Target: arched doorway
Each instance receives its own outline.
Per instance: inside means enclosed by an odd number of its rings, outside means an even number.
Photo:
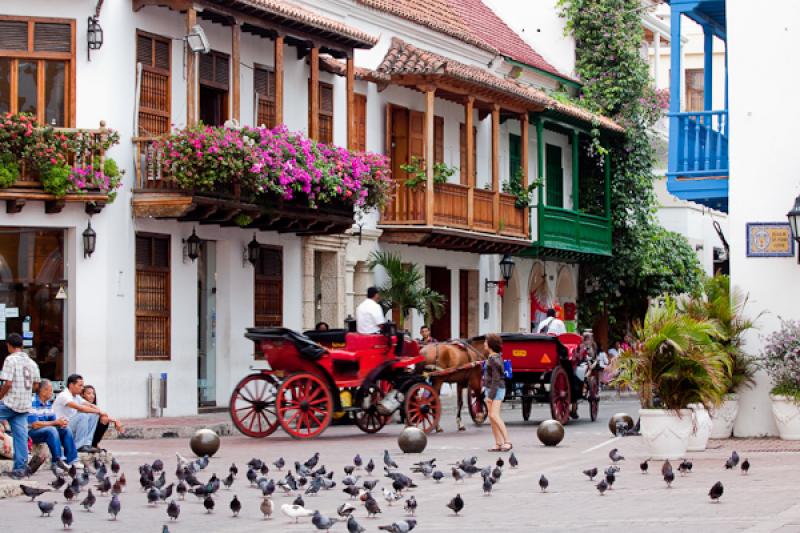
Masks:
[[[521,300],[520,295],[518,277],[512,276],[508,284],[505,288],[505,292],[502,301],[502,331],[516,333],[520,331],[520,327],[519,312]]]
[[[530,316],[534,331],[539,322],[545,318],[547,309],[552,305],[552,296],[547,282],[544,264],[543,262],[536,262],[533,266],[529,280],[528,288],[530,296]]]
[[[556,285],[556,298],[558,306],[561,308],[564,321],[569,331],[573,331],[576,326],[576,311],[577,289],[572,270],[570,266],[565,265],[560,268],[558,273]]]

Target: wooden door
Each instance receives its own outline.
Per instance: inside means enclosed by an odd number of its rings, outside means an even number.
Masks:
[[[444,267],[429,267],[426,267],[426,285],[431,289],[443,295],[445,299],[444,311],[440,318],[432,320],[431,327],[431,335],[440,342],[451,339],[451,313],[450,309],[451,291],[450,270]]]
[[[477,167],[477,148],[477,128],[473,126],[473,175],[471,180],[467,173],[467,148],[466,127],[465,123],[461,123],[459,128],[460,142],[460,184],[467,186],[475,182],[474,177]]]

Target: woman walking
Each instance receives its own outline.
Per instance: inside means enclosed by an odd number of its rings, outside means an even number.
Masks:
[[[487,360],[484,381],[484,386],[486,393],[486,401],[488,409],[488,415],[496,444],[494,448],[489,449],[489,451],[508,451],[512,449],[507,430],[501,415],[501,409],[505,394],[505,386],[504,365],[502,355],[502,340],[498,334],[486,334],[485,346],[490,355]]]

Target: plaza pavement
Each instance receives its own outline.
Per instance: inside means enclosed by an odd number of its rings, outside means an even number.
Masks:
[[[691,475],[679,476],[669,490],[660,478],[660,462],[653,462],[647,475],[639,474],[639,462],[646,457],[640,437],[612,438],[607,427],[608,416],[619,411],[635,414],[639,405],[633,400],[602,402],[600,419],[593,424],[584,418],[567,426],[565,440],[556,448],[543,448],[536,438],[536,422],[522,422],[519,408],[503,411],[520,465],[517,469],[506,468],[492,495],[483,497],[479,475],[458,484],[448,477],[438,484],[414,474],[418,487],[412,491],[419,503],[416,532],[526,532],[530,531],[701,532],[749,531],[754,532],[800,532],[800,504],[797,497],[800,466],[800,445],[767,439],[712,441],[708,451],[689,455],[694,464]],[[405,472],[413,461],[435,457],[442,470],[449,475],[449,463],[475,454],[481,466],[507,455],[487,452],[492,437],[488,426],[456,432],[451,409],[446,410],[443,421],[446,432],[430,437],[426,451],[420,455],[402,455],[395,442],[401,426],[389,426],[376,435],[366,435],[350,426],[330,427],[321,438],[309,441],[293,440],[280,431],[263,441],[234,436],[223,438],[220,452],[199,476],[205,481],[213,472],[224,478],[231,462],[238,464],[240,474],[231,491],[220,489],[215,513],[206,515],[201,502],[191,495],[181,505],[180,519],[175,523],[167,523],[165,505],[150,507],[138,486],[137,464],[163,458],[168,482],[174,479],[175,451],[190,456],[187,439],[119,440],[106,442],[128,477],[127,491],[121,495],[122,511],[117,522],[109,521],[106,512],[108,497],[99,497],[93,513],[84,512],[74,501],[74,532],[116,532],[161,533],[164,523],[173,532],[310,532],[315,530],[308,518],[294,525],[276,509],[293,498],[274,495],[276,513],[271,520],[262,520],[258,508],[260,493],[245,480],[246,462],[255,456],[271,461],[282,455],[288,462],[303,461],[317,450],[321,453],[320,463],[335,471],[338,480],[356,452],[382,466],[382,451],[388,448]],[[59,517],[64,501],[61,492],[45,499],[60,502],[52,518],[40,518],[36,504],[23,497],[0,501],[0,515],[6,530],[26,533],[62,530]],[[601,497],[580,471],[594,466],[605,468],[609,462],[606,454],[615,446],[626,458],[613,489]],[[368,532],[405,516],[401,503],[388,507],[378,490],[375,495],[384,513],[377,519],[367,519],[362,505],[355,514]],[[338,487],[314,497],[305,496],[306,506],[335,517],[335,508],[349,498]],[[753,464],[749,475],[723,469],[724,460],[734,448]],[[454,517],[444,505],[458,492],[467,502],[462,516]],[[710,504],[706,492],[719,479],[726,489],[720,504]],[[227,506],[234,493],[244,503],[240,518],[232,518]],[[541,493],[537,482],[542,473],[551,481],[547,493]],[[549,418],[548,408],[535,406],[532,419]],[[49,471],[35,476],[41,487],[50,480]],[[330,531],[347,532],[344,524],[339,523]],[[580,405],[583,416],[588,412],[585,404]]]

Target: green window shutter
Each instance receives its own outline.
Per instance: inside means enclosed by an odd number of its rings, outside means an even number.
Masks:
[[[563,207],[564,203],[563,180],[564,171],[562,165],[562,151],[561,147],[548,144],[546,146],[545,184],[546,188],[546,206]]]
[[[521,136],[509,133],[509,183],[513,180],[522,164]]]

